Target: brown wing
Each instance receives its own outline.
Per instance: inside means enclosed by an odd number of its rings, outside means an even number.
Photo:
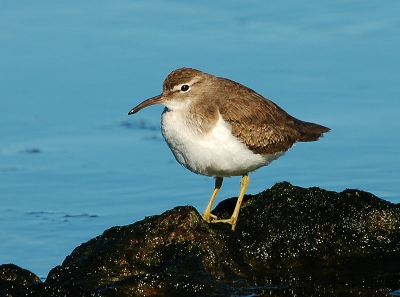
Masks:
[[[296,141],[313,141],[318,139],[324,132],[328,132],[330,129],[316,124],[301,121],[291,116],[274,103],[248,88],[232,81],[232,85],[228,86],[230,96],[224,100],[219,101],[219,110],[224,120],[228,122],[232,128],[232,134],[242,141],[245,144],[255,153],[262,154],[272,154],[287,151]]]

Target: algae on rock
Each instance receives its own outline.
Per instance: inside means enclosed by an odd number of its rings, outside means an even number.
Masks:
[[[400,210],[398,206],[383,200],[369,193],[357,190],[348,190],[338,193],[314,187],[306,189],[282,182],[257,195],[247,195],[234,233],[227,224],[207,224],[192,206],[177,207],[162,214],[149,217],[130,225],[110,228],[101,235],[79,246],[58,266],[51,270],[45,282],[26,282],[12,288],[8,285],[0,292],[5,294],[31,296],[224,296],[255,294],[273,296],[319,295],[324,296],[386,296],[388,291],[400,288],[400,269],[398,265],[400,258]],[[230,216],[235,197],[221,202],[214,211],[219,217]],[[4,273],[4,264],[0,269]]]

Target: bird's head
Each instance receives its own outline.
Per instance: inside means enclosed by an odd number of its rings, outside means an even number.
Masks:
[[[129,111],[128,115],[134,114],[146,107],[156,104],[163,104],[170,110],[176,110],[183,109],[202,96],[204,92],[207,92],[210,88],[213,82],[217,78],[211,75],[192,68],[180,68],[170,73],[166,78],[163,84],[163,91],[161,94],[144,101]]]

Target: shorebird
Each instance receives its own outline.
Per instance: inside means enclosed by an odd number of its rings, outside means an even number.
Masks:
[[[250,180],[248,174],[280,157],[296,142],[317,141],[329,128],[317,124],[299,120],[290,115],[277,105],[248,87],[231,80],[213,75],[191,68],[181,68],[171,72],[166,78],[163,84],[163,90],[161,94],[144,101],[129,111],[129,115],[134,114],[146,107],[156,104],[163,104],[165,108],[161,117],[161,126],[162,134],[176,159],[184,167],[195,173],[215,178],[215,186],[208,204],[202,216],[207,222],[221,222],[230,223],[233,231],[235,229],[241,204]],[[219,219],[211,213],[212,206],[225,177],[242,176],[240,184],[240,190],[235,208],[230,219]]]

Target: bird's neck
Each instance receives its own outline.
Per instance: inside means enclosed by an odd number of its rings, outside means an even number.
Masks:
[[[193,104],[177,109],[171,109],[167,107],[164,110],[162,117],[164,124],[169,124],[173,122],[180,123],[195,134],[205,134],[211,131],[217,122],[220,116],[218,110],[216,106],[208,106],[200,104]]]

